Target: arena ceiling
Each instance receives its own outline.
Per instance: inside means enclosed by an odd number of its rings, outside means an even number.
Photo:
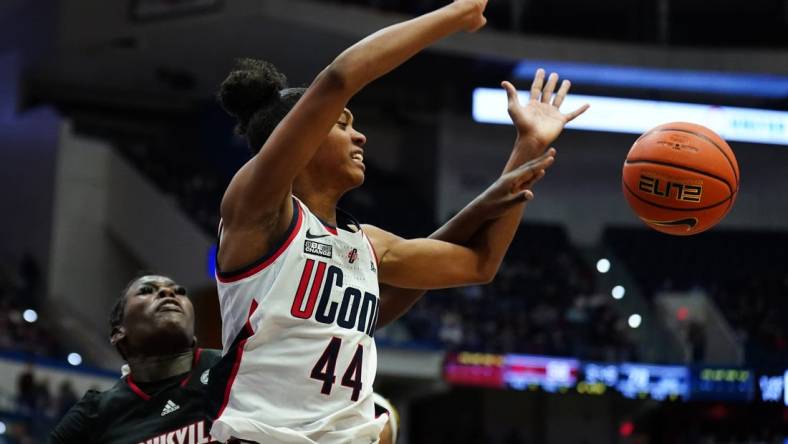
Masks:
[[[107,104],[144,102],[148,106],[187,106],[190,101],[209,97],[237,57],[252,56],[270,60],[289,76],[292,85],[301,85],[307,82],[340,51],[358,39],[386,25],[408,17],[394,13],[384,13],[367,8],[312,0],[197,0],[181,2],[208,5],[208,9],[190,14],[168,14],[140,19],[132,5],[169,2],[144,1],[108,2],[104,0],[59,1],[53,55],[37,65],[29,77],[36,98],[46,101],[96,101]],[[476,35],[458,35],[442,43],[388,80],[404,87],[416,87],[427,102],[446,85],[490,83],[504,76],[515,62],[524,58],[567,60],[646,66],[709,69],[724,71],[741,70],[745,62],[748,71],[788,74],[788,50],[768,48],[720,49],[712,57],[702,48],[669,48],[660,46],[574,39],[563,36],[522,35],[490,29]],[[571,17],[582,8],[566,5]]]

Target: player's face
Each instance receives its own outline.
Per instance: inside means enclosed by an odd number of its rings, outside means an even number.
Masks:
[[[133,283],[126,295],[126,303],[123,321],[127,350],[133,353],[154,355],[174,353],[190,347],[194,341],[194,309],[185,289],[167,277],[150,275],[142,277]]]
[[[308,167],[318,177],[329,177],[340,182],[339,187],[350,189],[360,186],[364,180],[364,146],[366,142],[366,136],[354,128],[354,116],[347,107],[339,117]]]

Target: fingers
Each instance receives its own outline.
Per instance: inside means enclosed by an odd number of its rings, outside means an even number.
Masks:
[[[544,170],[539,170],[531,179],[531,180],[525,183],[523,183],[521,189],[531,188],[542,179],[546,175],[546,171]]]
[[[568,80],[563,80],[552,104],[557,108],[561,108],[560,107],[564,100],[571,86],[571,82]]]
[[[528,176],[525,175],[518,178],[512,185],[510,192],[512,194],[522,193],[521,192],[527,189],[532,189],[534,185],[546,175],[546,170],[539,170]]]
[[[518,93],[515,87],[511,83],[507,81],[502,81],[501,85],[505,90],[507,95],[508,105],[509,110],[515,109],[520,106],[519,98]]]
[[[552,96],[559,78],[557,73],[551,73],[548,78],[548,80],[542,92],[541,102],[550,104]]]
[[[589,104],[585,104],[580,107],[574,111],[570,113],[564,115],[565,118],[567,123],[571,121],[586,111],[590,106]]]
[[[532,189],[537,182],[546,176],[546,170],[554,163],[555,149],[551,147],[547,150],[539,157],[521,166],[507,175],[514,175],[514,177],[509,176],[509,197],[504,200],[504,202],[517,203],[533,200],[534,194]]]
[[[505,200],[501,202],[502,205],[498,212],[501,214],[513,206],[522,203],[527,202],[533,199],[534,195],[533,191],[529,190],[524,190],[513,195],[509,197]]]
[[[555,148],[551,147],[550,147],[543,153],[538,157],[531,161],[527,163],[526,164],[533,162],[540,162],[544,159],[545,160],[547,160],[551,158],[554,158],[557,152]]]
[[[547,150],[540,156],[530,161],[522,166],[531,171],[531,177],[535,176],[538,171],[547,169],[554,163],[556,150],[552,147]]]
[[[518,167],[514,172],[516,176],[513,181],[514,187],[519,188],[519,184],[531,181],[542,172],[542,173],[550,167],[554,163],[556,151],[555,149],[551,147],[538,157]]]
[[[530,101],[537,101],[540,99],[544,82],[545,71],[541,67],[536,72],[535,76],[530,89]]]

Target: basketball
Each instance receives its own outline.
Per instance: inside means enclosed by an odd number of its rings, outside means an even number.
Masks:
[[[622,187],[628,203],[640,219],[649,226],[661,232],[674,235],[694,235],[715,226],[730,210],[735,200],[739,185],[739,167],[733,152],[727,143],[713,131],[701,125],[683,122],[674,122],[658,126],[641,135],[631,147],[623,166]]]

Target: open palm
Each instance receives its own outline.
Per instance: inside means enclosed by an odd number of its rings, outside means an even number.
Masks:
[[[558,74],[552,73],[545,84],[544,80],[545,74],[544,70],[538,69],[531,86],[529,100],[525,106],[520,103],[517,91],[511,83],[504,81],[501,86],[506,90],[508,98],[508,112],[518,132],[518,138],[526,138],[536,141],[531,146],[538,150],[527,157],[532,158],[538,155],[558,137],[566,124],[587,110],[589,106],[586,104],[569,113],[561,113],[560,107],[564,100],[571,85],[567,79],[562,82],[558,92],[554,94],[558,81]]]

